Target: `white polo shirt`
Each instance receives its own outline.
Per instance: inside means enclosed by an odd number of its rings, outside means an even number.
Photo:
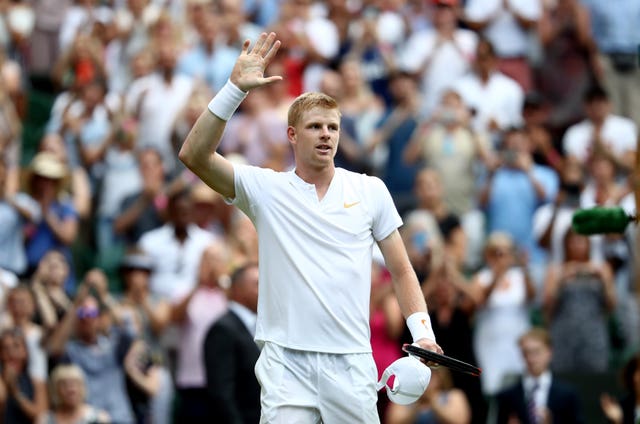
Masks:
[[[493,44],[498,56],[506,58],[526,56],[530,47],[530,35],[529,31],[521,27],[513,13],[504,9],[503,0],[468,0],[465,5],[464,12],[469,20],[479,22],[490,20],[489,25],[483,30],[484,34]],[[520,15],[530,20],[536,21],[541,17],[543,10],[542,2],[538,0],[508,0],[509,7]]]
[[[268,169],[236,164],[234,168],[236,198],[231,201],[251,218],[258,232],[260,276],[256,341],[268,341],[292,349],[331,353],[371,353],[369,323],[369,304],[373,242],[384,239],[402,224],[389,192],[380,179],[337,168],[325,197],[319,202],[314,185],[306,183],[293,172],[276,172]]]
[[[630,151],[636,151],[637,127],[633,121],[625,117],[614,115],[610,115],[606,117],[602,126],[600,135],[604,143],[612,149],[613,153],[619,157]],[[565,153],[574,156],[583,163],[587,160],[592,151],[594,125],[590,121],[585,120],[581,122],[573,125],[567,129],[562,142]]]

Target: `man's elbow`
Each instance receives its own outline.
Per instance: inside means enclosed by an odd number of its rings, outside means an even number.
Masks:
[[[185,142],[180,149],[178,153],[178,157],[179,159],[185,166],[190,167],[191,159],[189,152],[188,145],[187,147],[187,142]]]

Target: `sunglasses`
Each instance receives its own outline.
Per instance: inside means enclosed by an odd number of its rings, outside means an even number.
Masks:
[[[81,307],[77,309],[77,317],[80,319],[95,318],[99,316],[99,309],[90,307]]]

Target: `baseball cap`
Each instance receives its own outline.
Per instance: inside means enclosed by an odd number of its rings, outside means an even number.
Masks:
[[[378,391],[385,387],[389,399],[396,404],[407,405],[415,402],[423,395],[429,384],[431,376],[431,369],[414,356],[407,356],[394,361],[390,366],[386,368],[377,386]]]

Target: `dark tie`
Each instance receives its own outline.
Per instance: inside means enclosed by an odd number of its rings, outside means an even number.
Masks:
[[[536,409],[536,401],[535,396],[539,388],[539,384],[536,380],[534,384],[529,392],[527,398],[527,411],[530,424],[538,424],[538,417]]]

